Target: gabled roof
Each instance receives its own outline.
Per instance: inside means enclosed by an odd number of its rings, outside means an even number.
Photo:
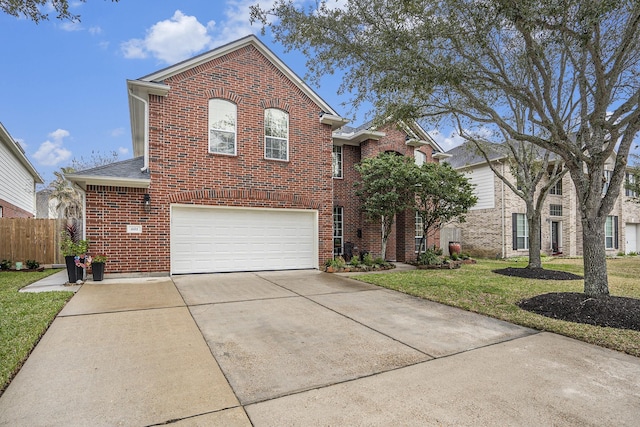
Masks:
[[[140,188],[148,188],[150,183],[150,177],[148,172],[141,172],[144,162],[143,157],[136,157],[136,158],[125,160],[80,171],[70,174],[65,174],[66,178],[77,184],[84,189],[89,185],[122,186]]]
[[[378,140],[386,134],[382,131],[378,131],[374,124],[374,120],[371,120],[355,128],[345,125],[333,132],[333,138],[336,142],[347,145],[358,145],[367,139]],[[399,123],[400,128],[407,134],[406,144],[411,146],[418,147],[426,145],[430,145],[433,149],[433,157],[438,158],[444,158],[449,157],[431,136],[416,122],[412,120],[408,125],[405,121]]]
[[[445,160],[447,162],[455,169],[474,166],[487,163],[484,156],[480,153],[474,144],[470,142],[466,142],[461,145],[454,148],[446,152],[451,157]],[[499,150],[499,145],[495,145],[495,147],[489,149],[487,155],[492,162],[506,158],[508,156]]]
[[[335,128],[341,126],[347,122],[325,101],[263,43],[254,35],[250,35],[194,57],[155,72],[135,80],[127,80],[134,152],[135,156],[144,155],[144,107],[140,102],[136,102],[136,96],[144,98],[149,94],[166,96],[171,88],[161,82],[171,77],[228,54],[249,45],[253,46],[306,95],[320,107],[321,112],[319,116],[321,123],[330,124]]]
[[[3,143],[14,156],[32,176],[36,183],[44,183],[42,178],[33,166],[26,156],[23,148],[13,139],[4,126],[0,121],[0,142]]]

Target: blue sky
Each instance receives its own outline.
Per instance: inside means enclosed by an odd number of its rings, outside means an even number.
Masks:
[[[252,33],[259,35],[260,28],[249,24],[249,6],[257,0],[226,0],[215,2],[208,0],[169,1],[122,0],[118,3],[102,0],[89,0],[85,3],[71,1],[73,14],[81,14],[81,23],[56,20],[54,15],[38,24],[24,18],[18,19],[0,12],[0,52],[3,64],[0,68],[0,120],[9,132],[24,148],[28,157],[47,183],[54,178],[53,172],[64,166],[68,166],[73,158],[90,158],[92,151],[104,154],[116,151],[122,160],[132,157],[126,86],[126,79],[136,79],[175,63]],[[313,88],[342,115],[350,111],[339,104],[346,98],[337,96],[339,75],[324,80],[321,88]],[[295,51],[285,55],[282,46],[273,43],[270,37],[259,37],[302,78],[306,72],[304,57]],[[364,121],[364,114],[357,120]]]

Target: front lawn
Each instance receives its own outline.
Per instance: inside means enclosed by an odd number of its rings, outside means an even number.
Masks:
[[[74,292],[18,293],[20,288],[59,271],[50,269],[40,272],[0,272],[0,395],[4,391],[9,382],[19,369],[57,314],[72,296]]]
[[[506,276],[494,273],[491,271],[511,267],[525,267],[527,262],[519,262],[495,260],[480,260],[474,265],[463,265],[461,269],[448,270],[418,270],[403,272],[354,276],[353,278],[412,295],[479,313],[527,327],[556,333],[640,357],[640,331],[602,327],[563,321],[546,317],[523,310],[516,305],[518,301],[538,295],[553,292],[583,292],[583,280],[537,280]],[[624,257],[608,260],[609,287],[611,295],[640,298],[640,257]],[[582,259],[553,259],[543,264],[544,269],[565,271],[583,275]]]

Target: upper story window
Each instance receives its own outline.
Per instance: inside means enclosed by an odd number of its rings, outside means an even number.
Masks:
[[[562,195],[562,180],[559,180],[555,185],[550,188],[549,194],[558,195]]]
[[[415,150],[414,152],[415,164],[418,166],[422,166],[426,161],[426,154],[418,150]]]
[[[636,182],[636,176],[630,173],[626,173],[625,176],[625,181],[626,185],[634,185]],[[625,188],[625,196],[630,197],[637,197],[637,192],[634,190],[630,188]]]
[[[222,99],[211,99],[209,102],[209,152],[219,154],[236,155],[236,127],[237,109],[236,104]]]
[[[550,206],[550,215],[553,216],[562,216],[562,205],[552,204]]]
[[[282,110],[271,108],[265,110],[265,158],[286,161],[288,160],[288,142],[289,114]]]
[[[607,192],[612,178],[613,171],[609,170],[604,170],[604,173],[603,178],[604,182],[602,192],[603,197]]]
[[[335,178],[343,178],[343,170],[342,163],[343,165],[342,159],[343,147],[334,145],[332,155],[332,176]]]

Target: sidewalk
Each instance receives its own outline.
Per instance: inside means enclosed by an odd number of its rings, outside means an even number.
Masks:
[[[29,292],[33,293],[55,291],[66,291],[77,292],[82,285],[73,285],[65,286],[68,280],[67,270],[63,270],[29,285],[19,290],[19,292]]]

